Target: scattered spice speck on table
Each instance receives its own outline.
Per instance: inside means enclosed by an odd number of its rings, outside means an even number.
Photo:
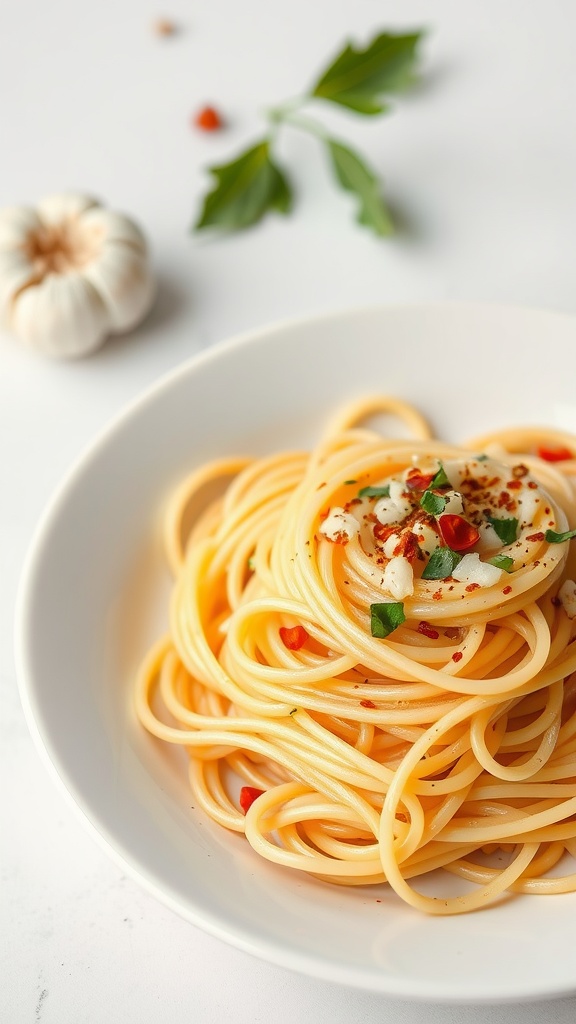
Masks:
[[[222,116],[214,106],[206,105],[196,112],[193,118],[193,124],[202,131],[209,132],[219,130],[225,125]]]
[[[166,38],[178,34],[178,25],[172,20],[168,18],[158,18],[153,24],[152,28],[155,35]]]

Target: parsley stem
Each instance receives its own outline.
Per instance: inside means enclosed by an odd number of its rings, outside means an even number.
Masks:
[[[270,108],[264,111],[264,115],[273,125],[284,121],[288,115],[299,109],[308,101],[308,97],[304,96],[300,96],[284,102],[276,107]]]
[[[265,113],[271,127],[271,138],[276,135],[281,125],[289,125],[307,132],[324,141],[328,141],[328,135],[322,124],[307,116],[302,116],[299,112],[310,100],[310,96],[301,96],[288,101],[276,107],[268,109]]]
[[[328,141],[328,135],[323,125],[316,121],[308,117],[297,114],[288,114],[283,119],[283,123],[295,128],[298,128],[325,141]]]

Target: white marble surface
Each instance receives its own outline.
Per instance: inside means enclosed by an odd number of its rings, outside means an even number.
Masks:
[[[576,218],[576,135],[573,130],[575,7],[566,0],[405,1],[401,6],[385,0],[293,0],[288,6],[264,0],[173,1],[161,9],[149,0],[86,5],[70,0],[22,0],[3,11],[0,40],[1,205],[33,201],[48,192],[72,188],[92,192],[141,221],[150,236],[161,291],[155,310],[139,331],[77,364],[46,363],[5,334],[0,335],[0,621],[2,869],[0,1021],[51,1024],[94,1022],[188,1022],[349,1021],[448,1024],[573,1022],[576,998],[524,1006],[452,1007],[400,1002],[314,981],[252,959],[193,928],[147,896],[96,847],[42,766],[24,723],[17,691],[12,645],[13,610],[20,569],[34,527],[49,496],[78,453],[124,404],[163,372],[220,338],[274,320],[371,303],[466,298],[517,303],[576,312],[573,259]],[[394,241],[378,241],[352,223],[350,200],[333,190],[312,140],[288,133],[281,147],[298,180],[298,206],[290,220],[271,218],[261,227],[232,239],[210,241],[191,237],[187,229],[206,180],[203,167],[228,159],[257,129],[257,110],[298,92],[348,34],[362,41],[378,28],[428,25],[425,82],[387,118],[371,123],[342,113],[328,118],[379,166],[406,228]],[[189,128],[190,113],[209,100],[226,113],[230,127],[219,135],[201,136]],[[163,14],[182,26],[177,37],[160,41],[149,28]]]

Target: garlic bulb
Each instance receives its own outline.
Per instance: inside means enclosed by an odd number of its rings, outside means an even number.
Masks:
[[[34,208],[18,206],[0,210],[0,323],[30,345],[50,356],[69,358],[84,355],[99,347],[109,334],[124,332],[134,327],[150,309],[155,293],[145,238],[135,223],[124,215],[105,209],[93,198],[76,194],[63,194],[47,197]]]

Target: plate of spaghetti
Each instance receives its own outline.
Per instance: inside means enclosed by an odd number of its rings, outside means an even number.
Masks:
[[[524,309],[450,305],[370,309],[279,325],[222,343],[169,374],[124,412],[71,470],[42,519],[30,550],[18,598],[16,642],[21,692],[30,727],[48,763],[99,841],[154,896],[206,931],[262,958],[310,975],[392,995],[450,1001],[528,999],[576,992],[576,435],[571,382],[576,365],[576,320],[561,315]]]

